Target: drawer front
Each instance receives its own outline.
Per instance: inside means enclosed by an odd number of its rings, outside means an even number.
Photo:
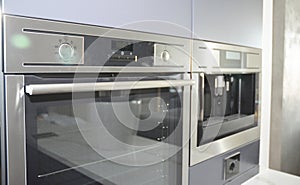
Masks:
[[[241,147],[237,149],[216,157],[210,159],[189,168],[189,185],[206,185],[211,184],[216,185],[231,184],[235,182],[241,183],[241,179],[244,181],[251,177],[255,174],[251,169],[258,168],[259,158],[259,141],[257,141]],[[225,160],[226,159],[237,153],[241,154],[240,155],[239,168],[239,172],[235,175],[225,180],[224,176],[225,172],[224,170]]]

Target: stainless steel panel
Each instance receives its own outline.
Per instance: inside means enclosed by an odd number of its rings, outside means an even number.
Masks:
[[[0,150],[0,157],[1,163],[0,161],[1,167],[1,174],[0,172],[1,178],[0,183],[3,184],[7,183],[6,182],[6,160],[5,145],[6,147],[5,140],[5,122],[4,117],[5,111],[4,113],[5,108],[4,89],[4,81],[3,66],[3,62],[0,62],[0,145],[1,143]],[[0,35],[2,35],[2,14],[0,14]],[[0,46],[0,56],[2,59],[2,46],[3,48],[2,44]],[[1,44],[2,42],[2,37],[0,37],[0,42]]]
[[[25,158],[26,160],[25,143],[25,112],[24,105],[25,107],[24,86],[24,80],[23,76],[15,76],[9,75],[5,77],[5,81],[6,113],[6,142],[7,164],[7,185],[26,185],[26,165]]]
[[[66,72],[117,72],[121,71],[130,72],[158,72],[169,71],[186,72],[189,70],[190,52],[190,40],[176,37],[132,31],[100,27],[67,23],[36,19],[12,16],[4,15],[4,59],[5,67],[4,71],[7,73],[14,73],[53,72],[59,73]],[[24,30],[38,30],[36,31],[51,33],[51,32],[60,33],[68,35],[86,35],[111,38],[126,39],[140,41],[147,41],[169,45],[168,47],[178,48],[174,51],[181,51],[180,55],[170,56],[175,60],[171,63],[176,64],[174,68],[167,67],[163,68],[159,67],[148,67],[140,69],[135,67],[128,69],[130,67],[107,67],[83,66],[72,66],[68,65],[52,66],[46,66],[36,64],[34,65],[28,65],[24,66],[24,63],[30,63],[32,58],[38,50],[33,49],[46,47],[51,36],[44,34],[42,39],[40,39],[40,43],[32,43],[31,38],[34,34],[24,32]],[[42,51],[40,55],[49,58],[49,54],[53,51]],[[18,46],[22,46],[17,48],[12,44],[17,35]],[[57,61],[49,61],[53,63]]]
[[[181,46],[176,46],[161,44],[155,44],[154,47],[154,66],[161,66],[180,67],[185,67],[179,65],[184,65],[179,63],[178,63],[177,59],[182,57],[180,56],[182,55],[190,56],[190,53],[184,53],[187,52],[182,49],[185,49]]]
[[[26,87],[25,91],[30,95],[50,94],[61,93],[81,92],[98,91],[103,91],[122,90],[131,89],[129,90],[138,89],[144,89],[155,88],[183,86],[187,86],[194,85],[195,82],[192,80],[159,80],[155,81],[140,81],[118,82],[109,82],[87,83],[82,83],[48,84],[38,84],[26,85]]]
[[[274,21],[272,31],[273,35],[271,36],[272,40],[272,46],[269,51],[272,55],[269,62],[271,66],[271,79],[267,82],[272,83],[270,92],[271,96],[270,101],[270,138],[269,165],[271,169],[280,170],[281,168],[281,158],[283,149],[282,136],[283,123],[282,116],[282,110],[283,84],[284,72],[283,74],[285,51],[284,52],[285,44],[285,38],[284,40],[285,32],[285,9],[284,9],[286,1],[275,0],[271,3],[273,3],[274,8],[272,16]]]
[[[199,67],[198,69],[196,68],[193,69],[194,72],[202,72],[208,74],[243,74],[256,73],[260,73],[261,71],[261,69],[251,68],[238,69],[236,68],[205,68]]]
[[[183,118],[183,128],[182,133],[183,133],[182,137],[183,141],[182,155],[182,185],[187,185],[189,180],[189,157],[189,152],[190,146],[189,144],[190,136],[189,132],[190,126],[190,88],[191,90],[190,86],[187,86],[183,87],[184,92],[183,93]],[[183,78],[187,80],[191,78],[190,77],[188,74],[185,74]]]
[[[199,113],[200,111],[203,112],[203,107],[201,102],[201,107],[198,105],[200,105],[200,101],[199,99],[200,97],[198,93],[200,88],[198,84],[196,85],[191,88],[191,100],[190,119],[190,163],[189,165],[191,166],[197,163],[198,162],[196,153],[193,152],[196,152],[198,150],[197,147],[198,135],[197,137],[198,125],[198,119],[203,119],[203,115],[200,115]],[[200,77],[199,74],[195,73],[192,74],[192,79],[199,83],[200,79]]]
[[[193,47],[193,57],[194,67],[197,68],[218,67],[220,66],[220,51],[209,48],[206,46],[199,46],[198,44],[194,44]]]
[[[10,30],[11,37],[7,38],[10,44],[6,44],[6,58],[21,58],[24,65],[31,64],[83,64],[84,60],[83,56],[84,50],[83,41],[83,37],[59,34],[49,33],[44,33],[31,31],[27,31],[23,29],[22,33],[15,32],[18,30]],[[66,61],[60,56],[61,48],[61,44],[67,44],[72,47],[73,52],[72,57]],[[9,51],[18,49],[18,53],[11,52]],[[32,55],[28,56],[28,52],[32,52]]]
[[[232,135],[216,141],[203,145],[199,147],[191,146],[191,151],[190,156],[191,154],[190,166],[196,165],[197,164],[208,159],[234,149],[238,147],[249,143],[255,141],[259,140],[260,130],[259,132],[260,128],[258,127],[254,127],[256,128],[249,129],[245,131]]]
[[[213,42],[204,41],[200,40],[193,40],[193,47],[192,45],[193,50],[192,71],[195,72],[218,73],[218,72],[229,73],[231,72],[236,73],[243,73],[260,72],[260,64],[258,67],[257,63],[261,64],[261,49],[241,46],[232,45]],[[224,68],[224,66],[221,66],[222,60],[224,60],[224,55],[223,57],[221,53],[225,51],[240,53],[241,63],[241,67]],[[252,56],[259,56],[254,60]]]
[[[272,93],[271,116],[270,164],[270,168],[300,176],[300,123],[299,107],[300,99],[299,93],[300,89],[299,81],[300,55],[299,51],[300,47],[300,23],[299,19],[300,15],[300,3],[296,0],[292,0],[280,1],[276,0],[274,3],[274,11],[273,48],[273,52],[272,56],[273,60],[272,67]]]
[[[6,137],[5,128],[5,119],[4,121],[5,115],[5,110],[4,85],[4,76],[2,72],[0,74],[0,130],[1,128],[0,132],[1,136],[0,137],[1,142],[0,143],[1,144],[0,148],[1,152],[0,151],[1,158],[0,156],[1,162],[1,171],[0,176],[1,174],[1,179],[0,183],[3,184],[7,183],[6,182],[6,145],[5,141],[6,141],[5,135]]]
[[[246,63],[246,67],[249,68],[261,68],[262,64],[261,63],[261,56],[258,54],[253,54],[249,53],[251,54],[247,54]]]
[[[83,66],[79,67],[81,68],[74,66],[53,66],[33,65],[25,65],[27,66],[22,66],[18,71],[12,72],[15,73],[22,73],[26,74],[31,73],[75,73],[73,72],[80,73],[147,73],[151,73],[176,72],[180,73],[189,70],[179,67],[160,67],[162,66],[156,67],[144,67],[146,68],[138,67],[101,67]],[[10,73],[13,71],[6,71],[6,73]]]

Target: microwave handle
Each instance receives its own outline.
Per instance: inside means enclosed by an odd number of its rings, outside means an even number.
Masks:
[[[102,91],[125,90],[139,89],[162,88],[169,87],[190,86],[196,83],[192,80],[152,80],[150,81],[129,81],[107,82],[84,83],[69,83],[47,84],[30,84],[25,86],[25,92],[29,95],[39,95],[48,94],[69,93],[89,92],[98,91]]]
[[[199,74],[198,89],[198,99],[199,97],[198,103],[199,111],[197,123],[197,132],[196,136],[197,140],[197,146],[200,146],[203,136],[203,130],[204,112],[204,100],[205,102],[204,94],[205,76],[204,72]]]
[[[204,73],[200,73],[199,76],[199,85],[198,83],[199,87],[199,116],[198,121],[203,122],[204,120],[204,103],[205,99],[204,95],[205,81],[205,75]]]

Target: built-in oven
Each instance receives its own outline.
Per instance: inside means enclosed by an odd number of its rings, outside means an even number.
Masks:
[[[179,185],[188,183],[189,116],[190,88],[194,83],[188,74],[189,64],[190,43],[187,39],[121,30],[114,30],[106,28],[10,16],[4,16],[4,51],[5,113],[5,150],[6,184],[13,185],[61,184],[137,185]]]
[[[259,86],[260,82],[260,59],[261,55],[259,49],[236,46],[195,40],[193,48],[193,66],[192,77],[196,82],[196,86],[192,87],[191,106],[191,142],[190,165],[192,166],[204,161],[238,148],[259,139],[259,100],[260,90]]]

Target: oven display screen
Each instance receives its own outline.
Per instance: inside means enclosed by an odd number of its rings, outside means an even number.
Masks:
[[[111,48],[112,50],[127,51],[133,52],[133,43],[126,41],[119,41],[113,40],[111,43]]]
[[[241,53],[239,52],[226,51],[226,60],[241,60]]]

